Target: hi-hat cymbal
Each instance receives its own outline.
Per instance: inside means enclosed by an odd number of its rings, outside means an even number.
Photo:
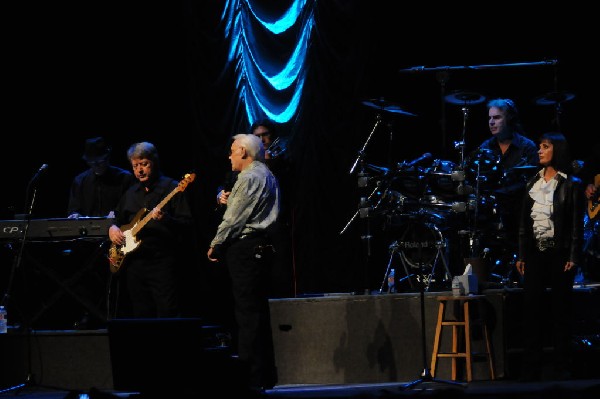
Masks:
[[[510,170],[527,171],[535,171],[539,169],[540,168],[539,166],[529,165],[525,165],[521,166],[517,166],[510,168]]]
[[[372,99],[363,101],[362,104],[375,109],[382,111],[393,113],[401,114],[409,116],[416,116],[415,114],[408,112],[404,110],[398,105],[385,100],[382,98],[377,99]]]
[[[473,92],[461,91],[457,91],[452,93],[445,96],[444,99],[448,103],[459,105],[473,105],[481,103],[487,99],[483,95]]]
[[[565,92],[551,92],[539,97],[535,101],[537,105],[554,105],[558,104],[572,100],[575,96],[574,94]]]

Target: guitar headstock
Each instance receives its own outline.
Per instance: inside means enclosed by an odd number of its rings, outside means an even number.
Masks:
[[[178,185],[179,191],[184,191],[188,184],[194,181],[196,174],[194,173],[188,173],[190,174],[185,174],[183,179],[182,179]]]

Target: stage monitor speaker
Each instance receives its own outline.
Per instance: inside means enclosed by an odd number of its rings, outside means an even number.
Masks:
[[[237,364],[228,347],[218,346],[214,327],[205,325],[201,318],[172,318],[168,319],[112,319],[107,324],[114,389],[146,394],[222,392],[236,385],[232,379],[236,379],[240,384]]]

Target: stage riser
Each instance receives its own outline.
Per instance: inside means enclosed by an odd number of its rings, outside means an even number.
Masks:
[[[421,310],[419,294],[400,294],[365,296],[348,296],[271,300],[271,308],[276,358],[280,384],[335,384],[410,381],[418,379],[425,366],[429,368],[439,302],[435,297],[449,292],[424,294],[426,360],[422,359]],[[522,290],[487,290],[483,306],[492,342],[496,378],[515,379],[519,377],[522,339],[521,319],[522,305]],[[593,290],[576,291],[574,305],[574,334],[600,334],[600,294]],[[597,347],[588,351],[575,353],[574,373],[576,377],[585,378],[600,377],[599,366],[582,368],[582,364],[592,364],[591,360],[599,355]],[[473,380],[489,380],[489,369],[485,357],[473,359]],[[440,359],[435,378],[451,379],[451,359]],[[441,352],[449,351],[451,328],[444,328]],[[484,352],[482,337],[479,333],[473,335],[473,349],[478,352]]]
[[[439,303],[432,294],[426,293],[424,299],[426,343],[426,365],[423,359],[421,325],[421,308],[419,295],[401,294],[377,296],[358,296],[281,300],[272,301],[271,306],[276,358],[280,384],[333,384],[408,381],[419,378],[425,364],[429,369]],[[497,371],[501,375],[505,366],[502,354],[503,334],[500,323],[491,328]],[[487,296],[486,305],[494,315],[501,314],[503,296],[499,294]],[[486,379],[490,375],[484,363],[474,362],[474,378]],[[439,364],[436,377],[449,378],[450,360],[442,359]],[[474,348],[483,344],[478,334],[473,341]],[[443,345],[449,345],[449,334],[443,333]]]
[[[2,370],[0,374],[0,383],[2,387],[10,386],[24,382],[29,372],[29,357],[31,361],[31,370],[36,384],[64,389],[79,389],[84,390],[94,387],[101,389],[113,389],[108,336],[106,332],[90,333],[57,331],[32,333],[31,335],[12,333],[0,336],[0,346],[1,350],[0,363]],[[31,357],[28,356],[28,347],[31,347]]]
[[[421,310],[419,293],[365,296],[335,296],[295,299],[275,299],[270,302],[279,385],[316,384],[380,383],[399,381],[411,381],[419,378],[424,366],[421,345]],[[113,383],[108,333],[104,330],[37,332],[29,335],[12,331],[0,337],[0,388],[24,382],[29,372],[29,358],[36,383],[66,389],[113,389]],[[520,365],[521,319],[522,292],[497,290],[486,294],[485,309],[492,340],[497,378],[517,379]],[[600,292],[593,290],[576,292],[574,306],[574,333],[584,335],[600,334]],[[597,347],[590,350],[576,352],[573,370],[575,378],[600,378],[599,352]],[[429,366],[438,307],[436,296],[447,293],[427,293],[425,297],[426,365]],[[473,376],[476,381],[490,378],[484,358],[474,362]],[[450,360],[440,359],[436,378],[450,379]],[[223,370],[224,378],[238,379],[234,370]],[[477,351],[483,343],[478,333],[472,342]],[[449,332],[443,336],[443,345],[449,345]]]

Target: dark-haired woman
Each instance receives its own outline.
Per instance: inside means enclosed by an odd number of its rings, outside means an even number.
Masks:
[[[572,175],[572,162],[565,136],[560,133],[546,133],[540,137],[538,155],[542,169],[527,182],[520,219],[518,260],[516,264],[517,270],[524,277],[523,330],[521,334],[525,348],[521,380],[537,380],[542,376],[544,333],[551,334],[551,341],[553,352],[549,379],[570,379],[569,369],[573,286],[576,267],[582,257],[584,209],[583,183]],[[551,325],[545,327],[542,322],[547,315]],[[548,301],[546,297],[546,288],[550,288]]]

